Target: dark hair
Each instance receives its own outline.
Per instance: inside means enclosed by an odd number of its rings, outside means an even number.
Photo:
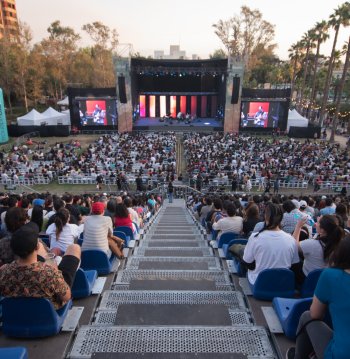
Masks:
[[[216,197],[213,201],[213,204],[215,209],[220,209],[220,211],[223,207],[221,199],[217,198]]]
[[[21,208],[25,209],[28,208],[31,202],[27,199],[29,198],[23,198],[21,202]]]
[[[296,208],[295,204],[290,200],[285,200],[287,201],[284,201],[282,205],[283,209],[285,212],[289,213]]]
[[[14,254],[24,259],[28,257],[34,251],[38,244],[38,239],[39,229],[36,223],[30,222],[17,229],[13,234],[10,242],[10,246]]]
[[[231,202],[226,204],[226,211],[229,217],[231,217],[235,215],[236,213],[236,209],[235,205]]]
[[[248,219],[248,218],[255,219],[259,219],[259,210],[258,206],[254,203],[250,205],[249,206],[245,212],[245,218]]]
[[[265,220],[263,229],[258,232],[255,236],[256,237],[265,230],[269,230],[274,229],[279,226],[281,222],[283,217],[283,213],[280,205],[278,205],[271,203],[267,203],[265,209]]]
[[[129,216],[129,212],[127,208],[124,203],[119,203],[121,204],[117,204],[115,210],[115,217],[124,218],[130,217]]]
[[[8,206],[11,208],[16,206],[18,201],[17,197],[15,196],[10,196],[8,200]]]
[[[331,206],[333,202],[331,198],[326,198],[325,203],[326,206]]]
[[[334,251],[332,258],[332,264],[331,262],[332,267],[347,270],[345,269],[350,269],[350,236],[348,235],[342,239],[339,243],[337,247]]]
[[[59,240],[59,236],[63,229],[63,228],[67,223],[69,219],[70,212],[65,208],[61,208],[55,215],[54,223],[56,227],[56,238],[57,242]]]
[[[343,220],[343,221],[347,221],[348,217],[348,212],[346,204],[340,203],[336,206],[335,214],[339,215]]]
[[[126,197],[124,200],[124,203],[127,208],[133,207],[132,206],[132,201],[130,197]]]
[[[60,209],[65,207],[65,204],[63,200],[58,198],[56,200],[55,198],[53,205],[56,212],[60,210]]]
[[[5,215],[5,222],[7,229],[10,233],[14,232],[22,226],[23,226],[28,218],[26,210],[22,208],[17,207],[13,207],[9,209],[8,209]]]
[[[211,197],[206,197],[205,201],[206,199],[206,205],[211,206],[212,205],[212,201]]]
[[[114,214],[116,210],[116,201],[113,197],[112,199],[110,199],[107,203],[106,209],[110,212]]]
[[[43,223],[43,207],[38,205],[35,205],[32,210],[31,221],[37,224],[39,228],[39,231],[42,227]]]
[[[320,236],[319,238],[321,245],[323,248],[324,260],[328,262],[332,254],[339,243],[344,236],[344,231],[339,224],[339,220],[335,216],[331,215],[323,215],[319,221],[319,226],[326,232],[326,236]]]

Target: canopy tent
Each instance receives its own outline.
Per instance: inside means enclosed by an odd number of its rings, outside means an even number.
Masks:
[[[47,123],[47,120],[45,116],[34,109],[33,108],[30,112],[23,116],[17,118],[17,124],[20,126],[39,126]]]
[[[49,107],[46,111],[41,114],[46,117],[47,123],[47,125],[70,125],[70,118],[67,118],[67,115],[57,111],[51,107]]]
[[[287,131],[288,133],[289,129],[291,126],[296,127],[308,127],[308,119],[299,114],[296,110],[297,109],[292,109],[294,110],[289,110],[288,116],[287,127]]]
[[[58,101],[57,104],[57,105],[64,106],[69,106],[69,100],[67,95],[64,99]]]

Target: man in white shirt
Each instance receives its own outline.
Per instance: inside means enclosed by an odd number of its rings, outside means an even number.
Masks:
[[[239,234],[240,234],[243,228],[243,218],[238,216],[236,216],[236,208],[233,203],[231,203],[226,206],[226,209],[227,217],[222,218],[217,222],[213,223],[213,229],[216,230],[220,231],[218,238],[221,234],[228,232],[233,232]]]

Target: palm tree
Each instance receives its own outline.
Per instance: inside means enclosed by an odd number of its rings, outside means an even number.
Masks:
[[[330,16],[329,23],[328,21],[329,26],[333,28],[335,32],[334,37],[332,49],[327,73],[326,82],[324,90],[322,103],[320,113],[320,126],[322,126],[326,109],[330,84],[334,67],[334,58],[336,50],[336,46],[340,27],[341,25],[345,27],[349,26],[350,20],[350,2],[346,2],[339,6]]]
[[[339,85],[335,111],[332,123],[332,129],[330,139],[331,142],[334,142],[335,133],[337,125],[338,117],[342,95],[343,90],[346,79],[350,61],[350,36],[347,43],[343,48],[346,55],[345,61],[344,65],[341,79]]]
[[[309,60],[310,50],[314,45],[314,35],[313,30],[309,30],[308,32],[304,34],[302,39],[301,42],[304,47],[306,51],[304,65],[304,71],[299,100],[299,110],[301,110],[302,106],[302,102],[303,100],[306,83],[306,79],[308,71]]]
[[[312,107],[315,103],[316,91],[316,81],[318,62],[320,50],[320,45],[329,38],[328,29],[328,24],[324,19],[322,22],[316,23],[314,30],[314,32],[317,42],[317,47],[316,54],[314,58],[314,70],[312,82],[312,89],[309,104],[308,111],[309,115],[312,112],[310,112]]]
[[[290,60],[294,62],[293,63],[291,78],[291,96],[293,96],[294,89],[295,85],[297,68],[299,58],[301,53],[302,45],[300,41],[296,43],[291,45],[292,46],[288,49],[289,55]]]

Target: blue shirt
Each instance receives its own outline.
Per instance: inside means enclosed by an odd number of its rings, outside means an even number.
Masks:
[[[315,296],[323,303],[328,305],[332,320],[334,330],[333,337],[328,346],[325,353],[324,359],[330,359],[334,358],[339,359],[348,359],[350,351],[350,299],[350,274],[341,269],[329,268],[323,270],[317,285],[315,292]]]
[[[331,206],[329,206],[322,208],[320,211],[320,215],[331,215],[335,213],[335,208]]]

